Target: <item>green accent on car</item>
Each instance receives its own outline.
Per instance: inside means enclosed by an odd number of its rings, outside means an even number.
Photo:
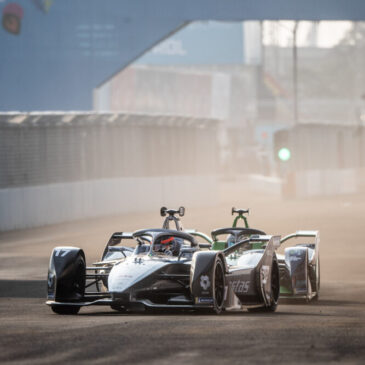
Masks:
[[[218,241],[213,241],[212,246],[212,250],[222,251],[228,247],[228,245],[227,241],[220,241],[216,240]],[[232,226],[232,228],[236,228],[239,220],[243,220],[245,228],[249,228],[249,226],[247,218],[241,213],[235,217]],[[252,249],[261,249],[262,247],[262,243],[258,242],[252,245]]]
[[[292,294],[292,291],[286,287],[284,286],[280,286],[280,294]]]
[[[251,249],[255,250],[256,249],[262,249],[263,247],[263,243],[261,242],[254,242],[253,244],[252,242]]]
[[[247,219],[243,214],[239,214],[239,215],[235,217],[232,227],[235,228],[237,227],[237,223],[240,219],[244,220],[245,228],[249,228],[248,222]]]
[[[227,244],[227,242],[223,241],[215,241],[212,245],[212,250],[216,250],[220,251],[225,249]]]

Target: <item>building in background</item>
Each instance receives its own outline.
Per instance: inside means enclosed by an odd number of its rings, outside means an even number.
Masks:
[[[226,172],[234,166],[242,173],[256,169],[255,156],[254,126],[257,119],[258,82],[261,71],[262,51],[261,22],[243,22],[225,23],[212,21],[192,23],[158,45],[125,70],[121,71],[94,90],[94,110],[101,112],[131,112],[190,116],[196,118],[212,118],[221,120],[220,139],[221,162]]]
[[[251,120],[256,117],[255,103],[257,98],[257,69],[261,64],[262,55],[261,46],[261,27],[259,22],[237,22],[233,23],[211,22],[197,22],[187,26],[152,49],[125,70],[121,71],[95,89],[94,98],[94,111],[118,111],[145,112],[218,118],[232,125],[242,125],[247,120]]]

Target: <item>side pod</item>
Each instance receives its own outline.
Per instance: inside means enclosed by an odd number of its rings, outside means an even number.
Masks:
[[[85,255],[82,249],[74,247],[55,247],[51,255],[48,272],[47,289],[48,299],[56,301],[78,301],[83,299],[85,288],[85,274],[86,270],[85,259]]]

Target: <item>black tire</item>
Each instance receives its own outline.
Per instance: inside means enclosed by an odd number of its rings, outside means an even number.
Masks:
[[[316,294],[312,299],[312,301],[317,301],[319,300],[320,284],[320,261],[318,256],[318,265],[316,269],[317,270],[316,273],[318,272],[318,282],[316,279]]]
[[[277,308],[280,291],[280,287],[279,268],[276,256],[275,255],[273,261],[272,265],[271,284],[271,304],[268,306],[253,307],[249,307],[247,308],[248,312],[262,312],[260,313],[267,312],[275,312]]]
[[[217,314],[221,313],[223,309],[224,301],[225,283],[224,268],[222,260],[218,257],[215,263],[213,275],[213,285],[214,305],[213,312]]]
[[[75,278],[73,286],[75,291],[79,297],[79,298],[83,298],[84,296],[85,290],[86,278],[85,274],[86,274],[85,270],[86,264],[85,265],[85,260],[80,254],[77,258],[76,263],[77,270],[76,271]]]
[[[51,306],[52,311],[57,314],[66,315],[75,315],[79,312],[80,308],[80,306],[64,305],[59,305],[55,306]]]
[[[76,272],[74,274],[74,278],[71,289],[73,293],[80,301],[84,297],[86,277],[85,276],[85,260],[83,256],[79,254],[75,261]],[[76,305],[55,305],[50,307],[54,313],[64,315],[73,315],[77,314],[80,310],[80,306]]]
[[[318,256],[318,268],[317,266],[318,274],[318,282],[316,284],[317,293],[319,293],[320,289],[320,260]]]

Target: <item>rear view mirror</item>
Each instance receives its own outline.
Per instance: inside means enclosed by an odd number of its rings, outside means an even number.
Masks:
[[[280,236],[275,236],[273,239],[273,245],[275,249],[278,249],[279,248],[281,244],[280,240]]]

